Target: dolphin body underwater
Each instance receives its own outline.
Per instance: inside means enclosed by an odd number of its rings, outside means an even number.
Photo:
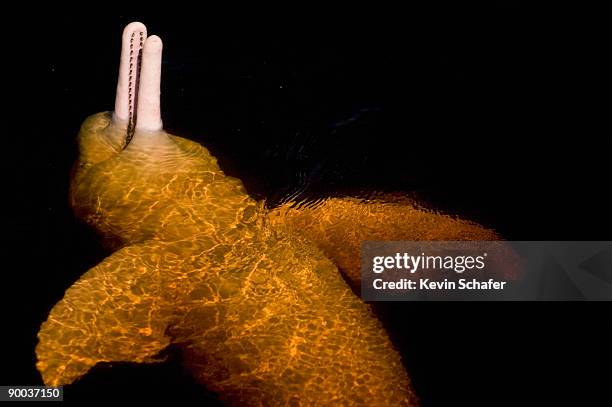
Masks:
[[[341,404],[346,405],[418,405],[418,401],[400,357],[378,319],[346,283],[359,284],[359,244],[364,240],[498,240],[497,234],[474,223],[425,210],[410,200],[330,198],[311,206],[289,202],[271,209],[249,196],[240,180],[225,175],[207,149],[199,144],[163,131],[160,110],[160,92],[162,41],[158,36],[147,37],[145,25],[131,22],[124,30],[114,113],[98,113],[86,119],[78,135],[79,155],[71,180],[70,201],[77,217],[95,229],[116,251],[86,273],[66,291],[40,328],[36,350],[38,369],[46,386],[59,386],[73,383],[99,362],[160,362],[160,352],[173,343],[180,349],[183,363],[196,379],[229,405]]]

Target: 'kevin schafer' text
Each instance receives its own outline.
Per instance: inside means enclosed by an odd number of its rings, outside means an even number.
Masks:
[[[447,279],[440,281],[433,280],[426,278],[421,278],[415,281],[409,279],[403,278],[397,281],[384,281],[380,279],[373,280],[373,287],[377,290],[503,290],[508,282],[492,280],[481,281],[476,279],[460,279],[457,281],[450,281]]]

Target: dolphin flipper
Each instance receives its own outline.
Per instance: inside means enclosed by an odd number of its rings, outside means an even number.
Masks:
[[[380,405],[409,405],[417,403],[400,358],[371,309],[352,293],[339,274],[335,265],[318,249],[297,235],[265,229],[236,242],[213,244],[207,238],[169,242],[152,241],[123,248],[89,271],[67,291],[65,297],[53,309],[40,331],[37,350],[38,366],[45,384],[55,386],[72,383],[97,363],[106,361],[154,362],[157,354],[172,342],[181,349],[185,365],[197,380],[219,395],[222,400],[233,405],[289,404],[297,401],[317,405],[330,400],[350,400],[361,405],[373,396]]]
[[[67,290],[63,299],[55,305],[39,331],[36,352],[38,358],[37,367],[47,385],[58,386],[70,383],[84,374],[97,363],[114,361],[137,362],[155,361],[154,356],[169,344],[169,339],[164,335],[168,320],[164,317],[165,310],[160,301],[161,284],[157,283],[160,272],[156,265],[160,258],[157,242],[147,242],[126,247],[116,252],[88,271],[71,287]]]
[[[353,285],[360,286],[360,250],[362,242],[368,240],[392,241],[397,240],[433,240],[452,241],[475,240],[501,240],[500,236],[494,231],[476,223],[425,209],[415,201],[406,197],[387,194],[375,199],[360,199],[352,197],[328,198],[312,204],[289,202],[273,209],[269,215],[272,225],[290,230],[313,242],[328,256],[332,259]]]

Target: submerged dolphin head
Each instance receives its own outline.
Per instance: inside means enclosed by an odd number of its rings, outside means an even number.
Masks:
[[[124,29],[119,76],[114,111],[95,114],[85,121],[78,136],[79,154],[71,184],[71,203],[78,217],[83,219],[105,237],[122,245],[151,239],[170,240],[211,233],[228,227],[237,220],[254,221],[261,206],[248,196],[240,180],[225,176],[217,164],[217,160],[201,145],[163,131],[160,109],[160,93],[162,42],[158,36],[147,37],[146,29],[142,23],[131,23]]]

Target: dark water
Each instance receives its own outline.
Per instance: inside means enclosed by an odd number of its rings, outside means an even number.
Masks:
[[[203,17],[59,15],[43,18],[20,35],[11,66],[17,73],[4,79],[16,93],[9,121],[16,126],[5,134],[4,200],[10,207],[1,213],[9,232],[3,235],[4,310],[3,351],[9,356],[1,369],[3,384],[39,384],[33,353],[38,326],[71,283],[107,254],[92,234],[74,220],[66,201],[69,172],[75,156],[74,139],[81,121],[91,113],[112,109],[122,26],[134,19],[142,21],[165,41],[162,104],[165,128],[208,146],[226,173],[241,178],[252,195],[275,203],[290,195],[307,198],[375,190],[415,192],[443,211],[468,217],[497,230],[507,239],[552,240],[610,239],[609,180],[610,133],[602,130],[604,109],[599,99],[603,70],[597,23],[589,24],[577,15],[557,19],[516,4],[483,10],[437,10],[396,22],[392,13],[357,21],[332,19],[330,26],[290,19],[277,24],[215,20],[213,14]],[[589,402],[601,394],[596,368],[610,362],[605,327],[610,315],[602,304],[391,304],[377,307],[412,376],[424,406],[521,401],[566,397]],[[103,366],[66,391],[66,400],[113,399],[180,400],[214,403],[214,397],[195,385],[173,357],[165,366]]]

